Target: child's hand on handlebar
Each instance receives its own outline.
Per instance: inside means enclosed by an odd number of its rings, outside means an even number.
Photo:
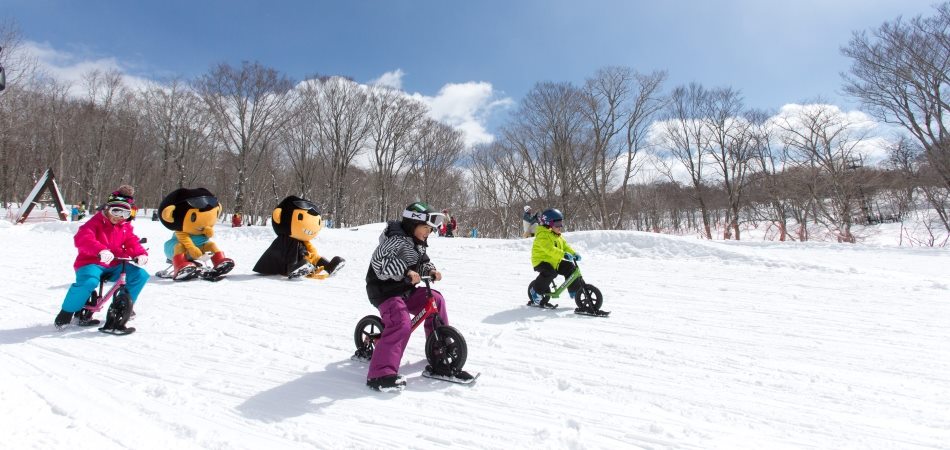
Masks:
[[[417,272],[410,270],[405,274],[413,285],[417,284],[421,281],[421,277],[420,276]]]

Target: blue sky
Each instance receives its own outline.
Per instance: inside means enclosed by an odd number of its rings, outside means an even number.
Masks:
[[[126,1],[0,0],[0,21],[14,20],[27,40],[59,55],[59,61],[109,61],[131,75],[154,80],[178,75],[187,78],[206,72],[213,63],[257,60],[298,80],[312,74],[345,75],[365,83],[389,73],[405,91],[434,98],[449,83],[475,83],[488,89],[496,106],[514,105],[538,81],[568,81],[578,83],[606,65],[625,65],[644,72],[660,69],[669,71],[670,86],[695,81],[710,87],[727,85],[741,90],[748,106],[770,109],[819,97],[847,108],[855,106],[839,94],[842,73],[849,65],[839,50],[856,30],[868,29],[899,16],[932,15],[932,1],[832,0],[765,1],[737,0],[605,1],[518,0],[496,1],[273,1],[265,2],[209,0]],[[498,122],[503,108],[493,108],[490,115],[483,110],[478,121]]]

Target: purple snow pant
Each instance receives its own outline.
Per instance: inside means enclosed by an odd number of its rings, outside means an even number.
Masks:
[[[388,298],[378,307],[384,328],[380,339],[376,342],[374,351],[369,366],[368,379],[397,374],[401,360],[409,339],[411,331],[411,317],[423,309],[427,301],[425,288],[420,287],[415,289],[405,298],[399,296]],[[437,290],[432,290],[442,323],[448,325],[448,318],[443,296]],[[430,316],[424,323],[425,335],[428,336],[432,331],[434,317]]]

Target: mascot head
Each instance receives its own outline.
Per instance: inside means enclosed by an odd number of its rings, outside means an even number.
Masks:
[[[279,203],[272,213],[272,226],[276,234],[289,236],[294,239],[301,241],[309,241],[316,237],[323,227],[322,218],[316,205],[308,200],[293,196],[288,196]]]
[[[167,228],[174,231],[182,231],[193,235],[202,234],[205,228],[213,227],[222,211],[222,207],[215,196],[205,188],[199,188],[191,189],[181,188],[173,191],[166,196],[159,205],[159,217],[162,224]]]

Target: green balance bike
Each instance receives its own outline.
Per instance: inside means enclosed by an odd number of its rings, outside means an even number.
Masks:
[[[593,285],[585,283],[582,279],[581,288],[577,291],[573,297],[576,305],[574,312],[578,314],[599,317],[605,317],[609,316],[610,312],[601,310],[603,303],[603,297],[599,289]],[[534,287],[535,279],[530,282],[527,290],[528,300],[528,306],[550,309],[556,309],[559,305],[550,303],[550,299],[556,299],[566,292],[569,286],[576,280],[582,276],[579,266],[576,261],[572,261],[575,265],[575,270],[559,286],[552,281],[550,293],[541,295],[540,301],[536,302],[531,293]]]

